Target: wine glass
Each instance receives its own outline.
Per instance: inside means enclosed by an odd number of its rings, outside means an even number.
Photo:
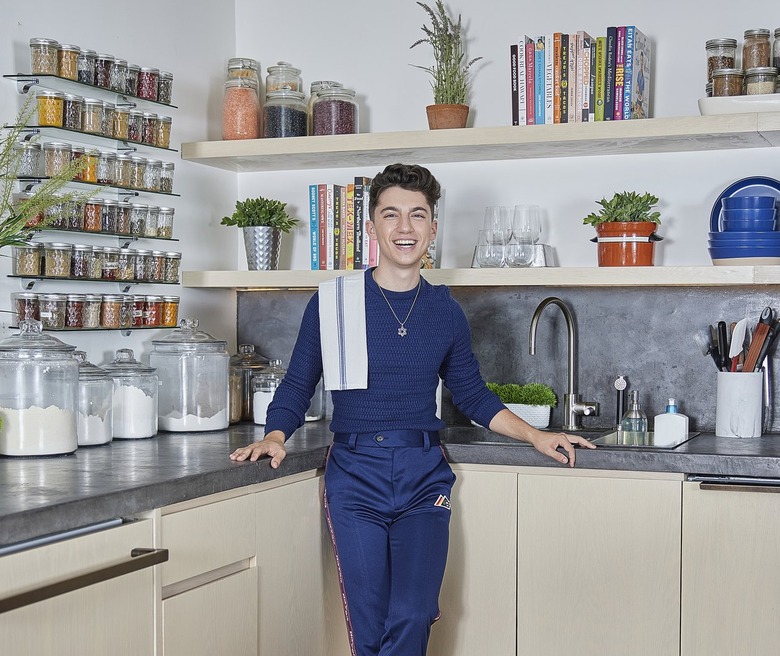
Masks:
[[[504,263],[504,253],[505,245],[500,243],[496,243],[496,239],[501,238],[495,236],[491,230],[480,230],[476,250],[476,261],[480,268],[494,268],[501,267]]]
[[[493,243],[504,245],[508,243],[512,235],[512,228],[511,209],[507,206],[487,206],[485,212],[485,217],[483,226],[485,231],[490,231]]]
[[[534,244],[539,240],[541,233],[541,208],[537,205],[515,205],[512,224],[512,233],[518,243],[529,243]]]
[[[505,247],[505,262],[507,267],[514,268],[529,267],[533,261],[534,257],[534,246],[530,241],[520,242],[513,238]]]

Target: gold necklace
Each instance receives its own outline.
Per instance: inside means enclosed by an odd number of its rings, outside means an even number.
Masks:
[[[386,296],[381,286],[377,283],[380,292],[385,301],[399,325],[397,332],[398,336],[404,337],[409,332],[404,324],[408,321],[414,307],[420,291],[422,277],[418,282],[417,290],[409,310],[403,322],[398,317]]]

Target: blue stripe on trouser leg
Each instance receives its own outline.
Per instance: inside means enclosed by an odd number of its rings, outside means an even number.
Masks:
[[[449,497],[455,478],[440,448],[366,446],[358,445],[351,449],[348,445],[336,443],[331,448],[325,472],[326,507],[348,608],[348,616],[356,656],[412,656],[425,654],[431,625],[438,615],[438,597],[447,556],[450,510],[444,505],[435,505],[440,496]]]

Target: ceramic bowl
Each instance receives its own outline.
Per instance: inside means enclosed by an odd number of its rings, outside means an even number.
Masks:
[[[721,199],[723,210],[741,209],[752,209],[765,208],[772,209],[776,207],[776,198],[773,196],[766,196],[757,195],[753,196],[737,196],[725,197]]]
[[[759,219],[743,218],[721,218],[721,232],[770,232],[775,230],[776,226],[776,218]]]
[[[741,219],[746,220],[763,220],[774,219],[776,215],[776,207],[768,208],[745,208],[723,209],[721,213],[721,218],[725,220]]]

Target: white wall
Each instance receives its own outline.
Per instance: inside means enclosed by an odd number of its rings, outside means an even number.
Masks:
[[[597,208],[594,201],[622,190],[648,191],[660,196],[663,225],[656,265],[708,265],[707,234],[711,207],[721,191],[732,182],[748,175],[780,176],[780,165],[773,149],[583,158],[439,165],[429,166],[446,188],[443,267],[467,267],[486,204],[538,203],[545,208],[547,224],[542,240],[554,245],[563,266],[595,266],[596,246],[588,241],[595,233],[581,218]],[[744,30],[758,27],[777,28],[765,2],[747,0],[736,6],[723,0],[688,3],[666,0],[651,3],[599,2],[516,3],[505,0],[451,0],[446,4],[463,15],[469,41],[469,55],[486,58],[477,64],[472,95],[472,121],[475,126],[510,125],[508,45],[521,35],[584,29],[594,36],[604,34],[607,25],[636,24],[652,39],[654,48],[652,106],[655,117],[698,115],[697,99],[703,96],[706,77],[705,40],[718,37],[734,37],[741,43]],[[358,91],[362,131],[380,132],[427,129],[424,106],[432,101],[426,74],[409,64],[427,65],[432,61],[425,45],[409,50],[409,45],[422,36],[421,26],[428,18],[413,0],[390,2],[343,0],[315,3],[305,0],[287,0],[282,8],[268,2],[236,0],[236,54],[257,58],[263,67],[283,59],[302,69],[306,90],[313,80],[336,79]],[[355,175],[372,175],[382,167],[239,175],[239,197],[268,193],[286,201],[306,219],[307,184],[318,182],[347,182]],[[306,227],[301,225],[297,231],[290,262],[294,268],[308,268]]]
[[[52,0],[37,0],[34,9],[27,3],[4,3],[0,32],[0,70],[4,74],[30,71],[29,38],[45,37],[112,54],[143,66],[154,66],[174,73],[173,103],[180,109],[172,110],[173,122],[171,147],[179,150],[181,142],[219,137],[217,126],[221,125],[221,99],[225,62],[235,51],[235,17],[232,4],[197,0],[135,0],[132,4],[81,0],[63,4]],[[180,240],[165,247],[183,252],[182,269],[228,269],[236,267],[235,232],[218,225],[220,217],[231,210],[236,191],[236,176],[180,160],[178,153],[165,153],[160,157],[175,162],[174,192],[182,195],[179,199],[148,195],[143,202],[175,206],[174,237]],[[181,296],[180,316],[199,318],[202,327],[215,336],[235,342],[235,302],[232,294],[161,286],[140,285],[137,293],[171,293]],[[87,351],[90,360],[99,363],[111,358],[116,348],[129,347],[145,358],[151,347],[150,340],[165,335],[164,331],[136,331],[126,338],[117,332],[56,333],[60,339]],[[3,123],[12,122],[22,101],[13,82],[3,81],[0,87],[0,117]],[[49,282],[36,284],[34,291],[88,291],[98,293],[117,293],[114,284]],[[8,256],[0,258],[0,309],[11,310],[10,293],[20,290],[19,280],[6,278],[11,269]],[[116,245],[112,239],[68,234],[67,242]],[[0,314],[3,337],[12,321],[11,314]],[[138,248],[157,248],[169,242],[139,241]],[[10,255],[10,249],[3,249],[2,256]]]

